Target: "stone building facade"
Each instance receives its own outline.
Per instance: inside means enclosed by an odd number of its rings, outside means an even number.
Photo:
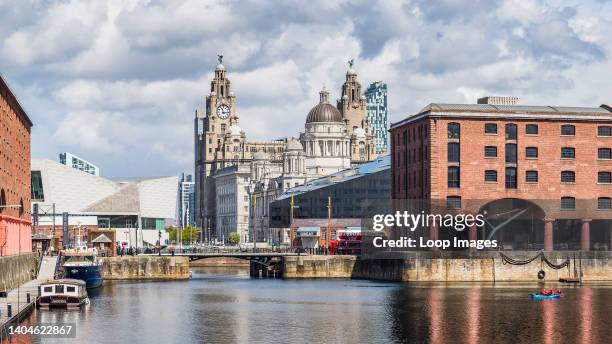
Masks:
[[[266,141],[249,141],[245,132],[240,128],[235,95],[232,90],[228,75],[220,57],[211,82],[210,92],[206,97],[206,109],[196,110],[195,123],[195,134],[196,205],[198,224],[219,240],[219,233],[238,231],[237,227],[225,228],[218,223],[217,194],[221,190],[216,185],[216,175],[228,167],[237,165],[251,170],[249,180],[250,199],[236,198],[235,203],[242,209],[245,205],[250,209],[250,241],[258,228],[265,228],[265,219],[269,198],[285,189],[302,184],[308,180],[349,168],[353,165],[369,161],[376,157],[375,142],[366,113],[365,99],[361,94],[361,87],[351,63],[336,107],[330,104],[329,93],[324,87],[319,94],[319,101],[307,115],[304,131],[295,137]],[[262,199],[256,205],[261,213],[252,213],[251,197]]]
[[[521,207],[534,209],[535,218],[523,224],[535,225],[525,234],[525,228],[515,228],[513,233],[502,233],[509,242],[506,248],[523,249],[610,249],[612,245],[611,231],[612,207],[612,109],[606,105],[591,108],[577,107],[507,105],[496,103],[474,104],[444,104],[432,103],[414,115],[392,125],[391,130],[392,182],[392,198],[397,199],[436,201],[450,208],[478,214],[495,202],[505,202],[508,211],[516,211]],[[469,238],[482,238],[482,234],[471,228]],[[438,237],[437,229],[432,229],[431,236]],[[516,99],[506,101],[515,104]]]
[[[31,186],[30,161],[31,155],[30,136],[32,123],[25,111],[3,77],[0,74],[0,256],[16,254],[20,252],[30,252],[32,248],[31,239],[31,215],[30,210]]]

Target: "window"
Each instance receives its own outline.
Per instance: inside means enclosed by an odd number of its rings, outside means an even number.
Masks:
[[[497,182],[497,171],[493,170],[486,170],[485,173],[485,182]]]
[[[516,144],[506,144],[505,149],[505,161],[508,163],[516,163],[517,161],[517,148]]]
[[[538,135],[539,131],[538,125],[536,124],[527,124],[525,128],[525,131],[527,135]]]
[[[612,210],[612,198],[608,197],[602,197],[598,198],[598,210]]]
[[[561,200],[561,209],[564,210],[575,210],[575,198],[573,197],[562,197]]]
[[[598,172],[598,183],[607,184],[608,184],[612,183],[612,172],[608,172],[607,171],[603,172]]]
[[[447,205],[447,209],[452,209],[450,210],[457,209],[461,209],[461,197],[459,196],[447,196],[447,200],[446,201]]]
[[[43,290],[45,291],[43,292],[47,292],[49,293],[53,292],[53,287],[51,286],[45,286]]]
[[[608,148],[599,148],[598,151],[598,159],[612,159],[612,149]]]
[[[573,125],[562,125],[561,128],[561,135],[564,136],[575,136],[575,126]]]
[[[526,171],[525,179],[527,183],[537,183],[538,181],[538,171],[530,170],[531,171]]]
[[[497,157],[497,147],[495,146],[485,146],[484,153],[485,157]]]
[[[460,186],[460,171],[458,166],[449,166],[448,169],[448,187],[451,188],[459,188]]]
[[[575,157],[575,149],[571,147],[563,147],[561,150],[561,159],[574,159]]]
[[[533,159],[538,158],[538,148],[536,147],[527,147],[526,150],[526,158]]]
[[[512,167],[508,167],[505,171],[505,184],[506,188],[511,189],[516,189],[517,187],[517,173],[516,168]]]
[[[448,145],[448,162],[459,162],[460,160],[460,144],[456,142],[449,142]]]
[[[561,174],[561,182],[564,183],[574,183],[575,181],[575,172],[573,171],[562,171]]]
[[[59,294],[63,294],[64,292],[64,285],[58,284],[59,285],[55,285],[55,293]]]
[[[516,140],[517,138],[517,128],[516,124],[511,123],[505,125],[505,129],[506,139],[509,140]]]
[[[485,133],[486,134],[497,134],[497,124],[493,123],[485,123],[485,129],[484,127]]]
[[[598,126],[598,130],[597,132],[598,136],[607,137],[612,137],[612,126]]]
[[[459,123],[449,123],[448,126],[448,138],[460,138],[460,127]]]
[[[41,173],[40,171],[32,171],[31,174],[31,195],[32,201],[35,201],[44,202],[44,193],[42,180]]]
[[[76,290],[77,289],[73,286],[68,286],[67,288],[67,292],[75,292]]]

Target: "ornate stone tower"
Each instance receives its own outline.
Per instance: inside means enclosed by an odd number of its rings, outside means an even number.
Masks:
[[[223,55],[218,55],[218,61],[210,87],[210,91],[205,100],[206,107],[204,111],[196,110],[195,156],[196,176],[196,206],[197,212],[196,216],[198,224],[205,228],[215,228],[214,219],[214,183],[211,176],[216,169],[224,167],[228,158],[225,154],[230,151],[226,147],[226,138],[230,136],[235,137],[240,131],[238,126],[239,118],[236,112],[236,98],[231,89],[231,83],[227,77],[225,68],[222,63]]]
[[[349,65],[349,69],[347,70],[345,83],[342,85],[341,96],[337,103],[337,107],[340,112],[347,127],[347,132],[351,138],[351,163],[358,163],[372,160],[376,157],[375,148],[375,138],[372,133],[367,115],[367,104],[365,96],[362,96],[361,85],[357,80],[357,73],[353,67],[354,63],[353,59],[348,61]]]

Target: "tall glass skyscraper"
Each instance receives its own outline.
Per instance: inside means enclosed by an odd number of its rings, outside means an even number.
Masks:
[[[387,95],[387,84],[380,81],[372,82],[364,93],[367,103],[367,116],[371,124],[372,132],[376,138],[376,153],[380,154],[388,151],[388,133],[389,125],[388,118]]]

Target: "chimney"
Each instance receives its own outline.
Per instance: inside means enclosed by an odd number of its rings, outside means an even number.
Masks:
[[[516,105],[520,102],[518,97],[506,96],[486,96],[488,97],[483,97],[478,99],[477,102],[479,104],[500,105]]]

